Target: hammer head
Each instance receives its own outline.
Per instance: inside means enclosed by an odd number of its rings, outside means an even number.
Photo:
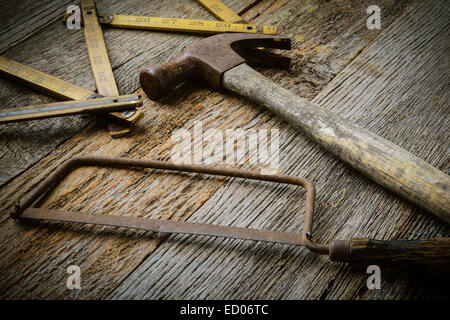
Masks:
[[[288,69],[290,64],[290,58],[260,49],[261,48],[291,49],[291,39],[267,35],[239,33],[228,33],[209,37],[185,47],[177,57],[171,61],[142,70],[140,74],[140,82],[144,91],[150,99],[157,100],[169,94],[176,85],[191,79],[200,79],[217,89],[222,88],[223,73],[247,61],[248,65]]]

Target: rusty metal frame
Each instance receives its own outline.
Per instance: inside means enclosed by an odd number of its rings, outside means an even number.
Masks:
[[[11,217],[17,219],[33,219],[59,221],[112,226],[139,229],[157,232],[191,234],[259,241],[272,242],[306,246],[312,252],[320,254],[329,254],[329,247],[313,241],[312,236],[315,194],[315,187],[312,182],[304,178],[278,174],[262,174],[261,172],[221,167],[190,164],[176,164],[164,161],[146,160],[123,158],[115,158],[95,156],[83,156],[70,159],[61,165],[39,184],[26,196],[17,202],[11,212]],[[117,168],[147,168],[169,170],[241,178],[302,186],[306,191],[305,213],[303,230],[301,235],[296,233],[268,231],[247,228],[178,221],[98,214],[73,212],[67,211],[30,207],[36,200],[53,190],[60,181],[72,171],[83,166],[93,166]]]
[[[206,38],[184,48],[177,57],[168,62],[143,69],[140,74],[140,83],[143,90],[151,100],[158,100],[168,95],[178,84],[191,79],[200,79],[217,89],[223,88],[223,77],[224,73],[237,66],[244,63],[257,67],[288,69],[290,64],[290,58],[261,48],[282,49],[291,50],[291,40],[286,37],[280,37],[271,35],[255,34],[229,33]]]

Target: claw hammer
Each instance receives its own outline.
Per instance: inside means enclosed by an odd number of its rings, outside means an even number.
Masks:
[[[176,85],[191,79],[199,79],[218,89],[225,88],[251,100],[261,104],[303,132],[330,152],[387,189],[425,209],[444,222],[450,225],[450,176],[413,155],[400,147],[344,118],[306,100],[277,85],[247,65],[283,68],[289,68],[290,61],[288,57],[262,50],[259,48],[291,49],[290,38],[277,37],[267,35],[235,33],[237,34],[221,34],[206,38],[184,48],[174,60],[142,70],[140,74],[140,82],[144,91],[150,99],[157,100],[169,94]]]

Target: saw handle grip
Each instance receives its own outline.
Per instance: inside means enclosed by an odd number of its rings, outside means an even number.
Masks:
[[[385,241],[363,238],[355,239],[348,241],[333,241],[330,248],[330,259],[336,261],[336,250],[339,250],[336,242],[348,243],[349,254],[342,260],[349,263],[352,269],[365,269],[370,265],[377,265],[381,268],[392,268],[392,267],[415,271],[430,273],[449,279],[450,277],[450,238],[436,238],[412,240],[403,240]]]
[[[143,90],[151,100],[158,100],[165,96],[169,95],[175,87],[189,79],[193,78],[196,72],[194,63],[190,64],[185,61],[176,61],[153,65],[152,67],[143,69],[140,73],[140,83]]]

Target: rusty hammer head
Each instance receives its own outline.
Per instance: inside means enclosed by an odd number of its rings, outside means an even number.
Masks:
[[[290,59],[284,56],[260,49],[260,47],[283,49],[291,49],[290,39],[267,35],[239,33],[228,33],[209,37],[185,47],[174,60],[142,70],[140,74],[140,83],[144,91],[150,99],[157,100],[169,94],[175,86],[190,79],[201,79],[215,88],[222,88],[223,73],[245,62],[253,66],[261,66],[284,69],[289,69]]]

